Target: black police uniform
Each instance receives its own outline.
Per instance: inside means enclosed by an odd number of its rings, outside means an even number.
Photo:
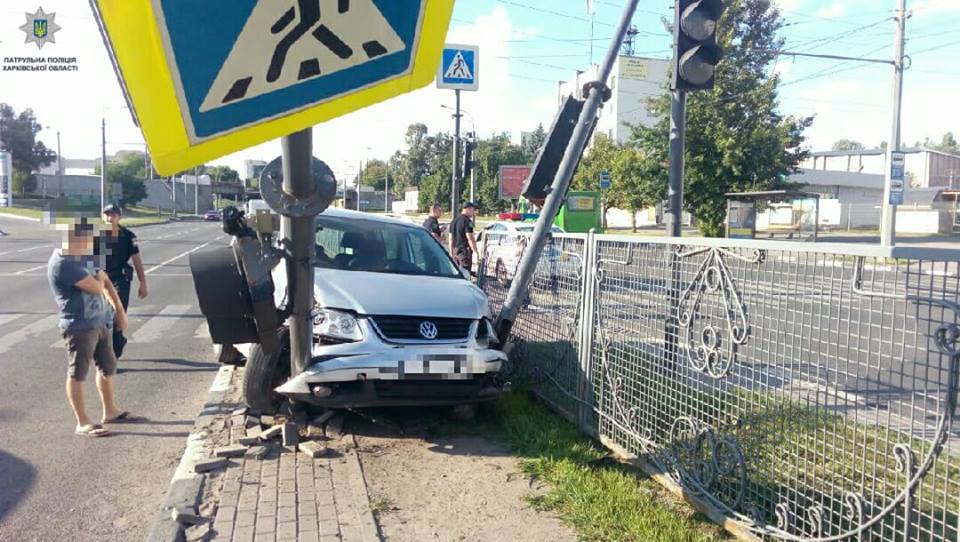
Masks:
[[[117,292],[125,311],[129,304],[130,290],[134,271],[129,262],[131,257],[140,253],[135,234],[127,228],[120,226],[116,237],[109,232],[104,235],[106,266],[106,272]],[[116,356],[120,356],[126,341],[122,331],[118,330],[114,327],[113,334],[113,343]]]

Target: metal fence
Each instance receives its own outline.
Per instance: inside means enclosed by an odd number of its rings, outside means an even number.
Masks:
[[[960,446],[952,424],[957,408],[960,338],[960,250],[884,249],[872,246],[728,240],[644,238],[592,235],[558,235],[549,243],[515,328],[510,374],[529,380],[542,400],[609,447],[633,455],[700,506],[720,514],[735,530],[767,540],[959,540],[960,532]],[[489,235],[484,244],[478,280],[498,311],[524,243]]]

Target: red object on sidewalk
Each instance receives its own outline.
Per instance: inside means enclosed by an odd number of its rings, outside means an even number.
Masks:
[[[501,213],[497,216],[500,220],[509,221],[517,221],[521,220],[522,216],[520,213]]]

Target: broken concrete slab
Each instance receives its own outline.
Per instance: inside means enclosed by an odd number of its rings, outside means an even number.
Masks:
[[[297,449],[302,453],[311,458],[316,458],[323,457],[327,452],[326,446],[320,443],[313,441],[300,442]]]
[[[280,425],[276,425],[262,432],[260,436],[261,440],[269,440],[278,436],[282,433],[284,427]]]
[[[257,446],[253,446],[248,449],[247,450],[244,455],[245,458],[257,460],[262,460],[267,454],[269,450],[268,446],[259,445]]]
[[[248,407],[244,406],[242,406],[232,411],[231,416],[241,416],[246,415],[248,411]]]
[[[206,520],[202,516],[198,515],[194,509],[189,507],[176,507],[171,510],[171,518],[176,522],[187,525],[196,525]]]
[[[211,532],[211,522],[206,521],[196,525],[192,526],[186,529],[184,533],[184,538],[186,542],[199,542],[205,540],[207,540]]]
[[[265,426],[273,426],[276,422],[274,415],[262,415],[260,418],[260,423]]]
[[[287,422],[282,425],[282,441],[284,446],[289,446],[296,447],[299,442],[299,438],[298,425],[293,422]]]
[[[194,472],[199,473],[203,473],[219,469],[227,466],[230,462],[225,458],[217,458],[215,459],[210,459],[198,461],[194,466]]]
[[[247,447],[241,444],[235,444],[216,448],[214,454],[216,457],[225,458],[241,457],[245,454]]]
[[[261,418],[249,415],[245,416],[245,426],[248,428],[261,425]]]
[[[259,435],[255,436],[248,435],[239,438],[237,442],[241,445],[246,446],[250,446],[254,445],[258,443],[260,439]]]

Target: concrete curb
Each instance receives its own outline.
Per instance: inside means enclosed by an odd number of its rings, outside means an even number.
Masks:
[[[193,473],[193,466],[205,456],[206,441],[208,436],[208,427],[215,421],[216,417],[229,415],[233,408],[225,404],[226,395],[230,388],[235,370],[234,366],[221,366],[208,392],[207,398],[188,437],[184,453],[171,481],[161,510],[154,522],[147,537],[147,542],[180,542],[185,539],[184,525],[174,521],[171,515],[171,510],[180,507],[196,508],[200,502],[206,476]]]

